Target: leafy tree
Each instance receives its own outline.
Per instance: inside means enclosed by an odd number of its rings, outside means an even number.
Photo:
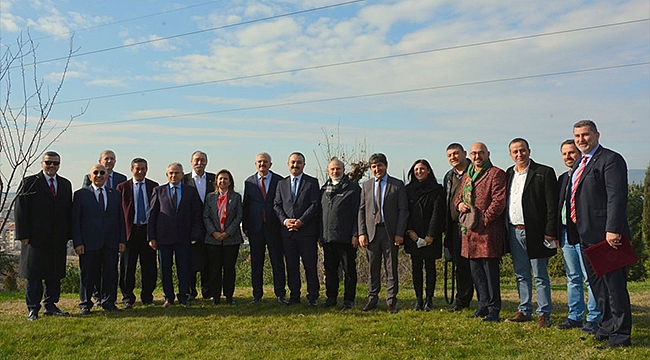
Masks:
[[[644,203],[643,186],[633,183],[628,186],[628,221],[630,225],[630,230],[632,238],[631,243],[639,258],[637,262],[627,268],[628,279],[634,281],[645,280],[647,276],[647,272],[645,267],[645,263],[648,258],[648,254],[646,250],[646,246],[642,238],[642,219]]]
[[[646,254],[650,254],[650,165],[648,165],[645,175],[644,183],[643,188],[643,208],[641,222],[641,236],[642,244],[645,246]],[[650,274],[650,259],[646,258],[645,262],[645,266],[646,274]]]

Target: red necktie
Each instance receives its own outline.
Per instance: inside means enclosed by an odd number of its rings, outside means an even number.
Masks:
[[[105,203],[103,193],[103,188],[99,187],[101,188],[98,188],[99,192],[98,201],[100,210],[103,211],[105,210]]]
[[[260,180],[260,188],[263,199],[265,199],[267,194],[266,191],[264,181],[265,181],[265,177],[261,177]],[[266,214],[264,209],[263,212],[263,221],[266,222]]]
[[[50,178],[50,188],[52,195],[52,196],[56,196],[56,190],[54,184],[54,178]]]
[[[586,167],[588,157],[584,156],[578,169],[572,184],[572,188],[570,202],[570,217],[573,223],[577,225],[576,204],[576,192],[583,172]]]

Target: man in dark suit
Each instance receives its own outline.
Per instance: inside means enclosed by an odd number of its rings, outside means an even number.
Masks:
[[[197,273],[201,272],[201,294],[204,299],[210,299],[213,295],[209,288],[209,272],[210,266],[209,261],[210,259],[204,247],[203,241],[205,232],[199,239],[191,244],[190,253],[190,291],[188,299],[192,300],[198,296],[198,292],[196,287],[197,277]],[[214,192],[215,174],[205,171],[208,162],[207,153],[197,150],[192,154],[191,158],[192,172],[184,175],[183,179],[183,183],[196,188],[201,200],[201,204],[204,204],[207,193]]]
[[[509,241],[519,297],[518,311],[506,322],[524,322],[532,320],[532,284],[531,269],[535,280],[535,288],[537,303],[537,327],[542,328],[549,327],[552,308],[551,299],[551,286],[548,271],[549,258],[556,253],[557,243],[556,237],[557,227],[557,181],[554,169],[530,160],[530,145],[524,138],[515,138],[509,144],[509,153],[515,164],[506,170],[507,181],[508,203],[507,209]]]
[[[92,299],[93,289],[97,288],[100,293],[100,302],[103,309],[110,312],[118,310],[115,304],[116,299],[118,252],[124,252],[126,245],[125,228],[119,191],[105,187],[107,172],[103,165],[97,164],[92,167],[88,175],[92,185],[75,191],[73,201],[73,215],[72,219],[73,231],[73,242],[79,261],[81,272],[80,297],[80,307],[82,315],[90,313],[93,304]]]
[[[26,278],[26,302],[29,313],[27,320],[32,321],[37,319],[41,300],[44,294],[45,315],[69,315],[56,306],[60,296],[60,280],[66,276],[66,244],[71,235],[72,193],[70,182],[57,174],[60,166],[60,157],[56,152],[46,151],[43,156],[41,163],[42,171],[37,174],[25,178],[20,185],[17,196],[15,209],[16,239],[21,241],[20,270],[20,276]]]
[[[574,124],[573,131],[575,144],[582,153],[582,161],[574,163],[570,189],[567,193],[567,217],[567,230],[571,239],[579,238],[582,251],[605,240],[614,250],[620,247],[623,234],[630,240],[630,232],[627,216],[627,164],[621,155],[600,145],[599,140],[600,135],[594,122],[590,120],[582,120]],[[602,348],[612,347],[631,346],[632,317],[630,301],[627,287],[625,267],[597,277],[590,263],[586,260],[585,265],[590,283],[598,304],[602,311],[602,316],[599,328],[594,336],[596,340],[609,340]]]
[[[157,275],[156,252],[148,245],[147,236],[147,223],[149,204],[154,188],[160,185],[156,182],[145,178],[148,170],[147,160],[141,158],[134,158],[131,163],[131,171],[134,178],[119,184],[116,189],[121,193],[121,203],[126,229],[127,246],[125,251],[121,254],[120,269],[120,279],[119,283],[123,298],[124,308],[129,309],[135,304],[135,296],[133,292],[135,287],[135,274],[138,257],[140,261],[142,290],[140,295],[143,305],[151,305],[153,301],[153,292],[156,286]]]
[[[293,152],[289,157],[288,164],[290,175],[278,183],[274,201],[274,210],[282,225],[281,230],[286,259],[287,277],[290,293],[288,305],[300,303],[301,280],[299,267],[301,258],[305,272],[307,283],[307,293],[308,305],[317,307],[319,294],[319,281],[317,272],[319,224],[320,219],[318,215],[320,195],[318,180],[304,173],[305,159],[304,155],[298,152]]]
[[[403,242],[408,220],[408,202],[405,187],[402,181],[387,174],[388,163],[385,155],[381,153],[371,154],[369,159],[370,169],[374,177],[364,183],[362,187],[358,217],[359,244],[366,249],[370,271],[368,291],[368,302],[362,310],[367,311],[377,308],[378,298],[381,286],[381,262],[383,257],[386,274],[387,304],[387,312],[392,313],[397,313],[397,296],[399,288],[398,282],[397,257],[399,247]]]
[[[567,295],[568,315],[564,322],[557,326],[558,329],[563,330],[582,327],[582,332],[593,334],[597,331],[601,316],[601,312],[598,306],[589,282],[584,263],[586,261],[582,254],[578,235],[570,240],[567,235],[567,188],[571,184],[570,179],[573,172],[573,165],[580,160],[580,152],[572,138],[561,143],[561,151],[563,162],[570,169],[558,177],[558,191],[559,195],[558,208],[558,230],[557,235],[560,241],[567,280]],[[584,285],[586,285],[588,296],[588,301],[585,307]],[[583,317],[586,307],[588,311],[586,322],[583,328]]]
[[[105,187],[109,189],[115,189],[117,185],[127,180],[126,175],[113,171],[114,167],[116,163],[116,157],[115,153],[111,150],[105,150],[100,153],[98,163],[104,166],[107,172],[107,176],[105,184]],[[84,178],[82,187],[87,187],[91,185],[91,182],[87,173]]]
[[[279,303],[286,304],[286,279],[285,260],[280,231],[281,225],[273,209],[273,204],[278,182],[282,180],[281,176],[271,171],[272,161],[271,156],[267,153],[261,153],[256,156],[255,163],[257,172],[246,179],[244,184],[243,213],[242,227],[249,240],[251,261],[251,277],[253,297],[252,303],[258,303],[263,297],[263,272],[266,248],[268,247],[269,257],[273,275],[274,293]]]
[[[176,296],[182,306],[188,306],[190,263],[190,244],[194,241],[198,241],[202,233],[202,207],[200,198],[196,188],[182,184],[183,174],[183,166],[179,163],[171,163],[167,168],[166,173],[169,183],[154,188],[150,205],[150,212],[147,229],[149,244],[153,249],[159,251],[159,259],[161,270],[161,277],[165,299],[163,307],[167,308],[173,304]],[[175,296],[172,276],[172,268],[175,256],[179,291]]]

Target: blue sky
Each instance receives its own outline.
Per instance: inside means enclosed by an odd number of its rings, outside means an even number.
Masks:
[[[428,158],[439,178],[449,169],[444,148],[453,141],[467,146],[479,140],[488,144],[494,164],[504,169],[513,164],[506,147],[513,137],[525,137],[531,144],[532,158],[564,172],[558,145],[572,135],[572,123],[589,117],[598,124],[603,145],[622,153],[631,169],[645,168],[650,161],[650,8],[649,1],[439,1],[431,0],[365,1],[287,16],[282,15],[345,2],[341,0],[227,1],[146,1],[0,0],[0,33],[3,48],[28,31],[38,44],[39,76],[52,87],[63,68],[63,61],[45,61],[67,55],[71,34],[78,53],[99,52],[72,57],[62,91],[50,117],[52,127],[62,125],[91,99],[86,110],[51,148],[62,153],[61,173],[79,187],[84,174],[96,161],[100,150],[110,148],[118,154],[116,170],[129,175],[129,161],[138,155],[150,161],[149,177],[163,182],[166,164],[178,160],[189,167],[190,154],[198,148],[209,154],[208,171],[230,168],[241,191],[243,179],[254,172],[253,159],[260,150],[272,154],[276,173],[287,175],[286,158],[291,151],[302,151],[307,157],[306,173],[319,175],[315,152],[320,155],[325,131],[340,135],[340,142],[349,150],[365,140],[368,153],[385,152],[389,161],[389,173],[401,177],[416,158]],[[639,22],[501,42],[493,41],[633,21]],[[197,33],[136,46],[124,45],[195,32]],[[394,57],[335,66],[331,65],[388,56]],[[587,69],[632,65],[641,65],[582,72]],[[156,91],[151,90],[184,85],[192,86]],[[6,98],[4,83],[0,97]],[[102,98],[132,92],[136,94]],[[533,77],[568,72],[562,75]]]

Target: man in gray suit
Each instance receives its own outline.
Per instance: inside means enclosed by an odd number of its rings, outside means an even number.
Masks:
[[[361,310],[368,311],[376,308],[378,303],[378,296],[380,291],[381,261],[383,255],[386,272],[387,302],[387,311],[392,314],[397,312],[398,275],[397,270],[397,256],[399,247],[403,242],[403,236],[406,230],[408,215],[408,202],[405,187],[402,181],[387,174],[388,163],[385,154],[377,153],[370,156],[369,160],[370,168],[375,178],[364,182],[362,189],[358,217],[359,244],[367,250],[368,261],[370,269],[368,304]]]

